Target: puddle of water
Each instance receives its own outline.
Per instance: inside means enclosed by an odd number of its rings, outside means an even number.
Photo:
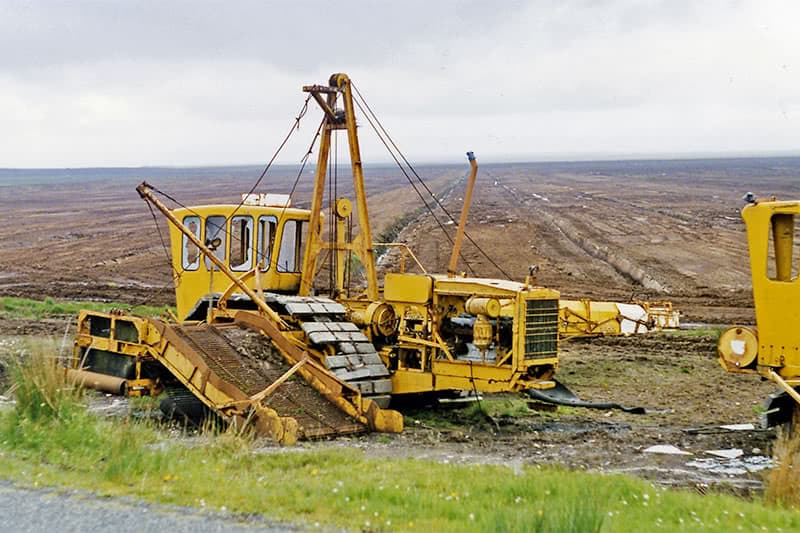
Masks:
[[[90,412],[102,416],[116,416],[120,417],[128,415],[129,410],[128,402],[126,398],[109,395],[99,396],[90,399],[87,409]]]
[[[574,423],[559,421],[550,421],[531,426],[531,429],[536,431],[562,433],[577,434],[591,433],[600,432],[612,434],[620,434],[630,431],[632,425],[625,423],[619,423],[611,422],[605,423],[601,422],[581,423]]]
[[[724,475],[730,475],[735,476],[758,472],[770,468],[774,466],[774,462],[770,457],[757,455],[748,457],[732,459],[712,458],[699,458],[687,463],[687,466],[693,467],[710,473]]]

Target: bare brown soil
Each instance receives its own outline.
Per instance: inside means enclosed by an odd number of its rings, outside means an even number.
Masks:
[[[774,387],[745,377],[725,375],[713,356],[715,341],[709,337],[691,338],[657,336],[571,341],[563,345],[560,379],[583,398],[599,401],[615,401],[625,405],[647,407],[646,414],[630,414],[620,411],[567,408],[553,409],[531,402],[532,412],[482,418],[475,415],[476,406],[405,409],[406,427],[401,435],[370,434],[362,437],[304,444],[311,449],[342,446],[360,448],[368,458],[414,457],[441,462],[503,464],[519,469],[527,465],[553,465],[598,472],[635,475],[663,485],[688,488],[702,492],[712,490],[747,495],[761,490],[763,472],[746,469],[767,462],[775,431],[727,431],[718,427],[723,424],[754,423],[757,427],[757,408]],[[675,446],[691,455],[659,455],[643,451],[658,444]],[[745,454],[738,460],[716,459],[707,451],[740,448]],[[519,396],[509,395],[483,398],[483,408],[489,410],[488,403]]]
[[[19,185],[0,183],[0,247],[5,251],[0,256],[0,294],[38,299],[55,298],[118,301],[133,304],[168,304],[174,301],[171,270],[161,238],[168,244],[167,222],[160,213],[156,216],[159,229],[146,203],[139,198],[134,188],[145,179],[184,205],[222,203],[235,204],[240,201],[241,193],[248,192],[260,174],[260,168],[222,169],[210,177],[200,168],[196,177],[185,177],[186,171],[160,171],[157,176],[151,176],[155,171],[142,168],[141,175],[103,178],[101,170],[96,171],[100,176],[51,179],[51,182],[31,184],[21,177]],[[419,208],[419,200],[396,170],[378,168],[370,172],[369,191],[373,198],[370,202],[374,238],[378,239],[383,231],[406,213]],[[298,169],[279,169],[266,177],[258,191],[289,193]],[[463,173],[456,167],[431,167],[425,175],[430,176],[429,187],[436,191],[452,185],[454,179]],[[293,206],[309,207],[313,175],[306,170],[296,189]],[[352,196],[352,185],[340,179],[337,188],[338,196]],[[178,205],[162,196],[161,200],[171,207]]]
[[[482,165],[467,229],[473,240],[513,279],[522,280],[531,264],[539,265],[538,283],[560,290],[565,297],[625,300],[631,297],[672,300],[683,313],[683,321],[722,324],[753,321],[745,229],[739,215],[745,191],[787,198],[800,198],[800,159],[753,160]],[[473,423],[460,410],[448,413],[449,427],[414,422],[414,412],[409,413],[407,432],[395,437],[374,435],[312,445],[361,446],[376,456],[412,455],[456,462],[483,460],[513,464],[550,463],[607,471],[630,472],[662,482],[702,486],[727,482],[741,489],[758,488],[760,474],[713,474],[686,464],[713,449],[739,447],[750,457],[765,452],[774,434],[756,431],[691,433],[690,428],[757,421],[757,406],[773,388],[751,377],[727,375],[716,363],[714,341],[704,337],[657,336],[562,343],[560,379],[586,399],[652,407],[656,410],[645,415],[571,409]],[[133,188],[144,177],[185,204],[236,202],[257,178],[258,169],[183,172],[150,176],[145,168],[139,176],[0,185],[0,294],[34,298],[107,299],[139,304],[172,302],[171,273],[152,216]],[[366,169],[374,238],[399,232],[397,239],[409,243],[429,272],[445,272],[452,246],[398,170]],[[460,212],[466,165],[418,168],[456,220]],[[502,277],[501,272],[468,241],[459,268],[481,276]],[[0,334],[63,334],[63,323],[30,324],[0,319]],[[259,190],[288,192],[297,170],[279,169]],[[641,452],[652,444],[674,444],[696,456],[658,456]],[[309,205],[310,173],[298,184],[295,205]],[[396,254],[381,259],[383,270],[397,266]],[[456,227],[435,211],[452,237]],[[338,192],[345,195],[350,187],[340,182]],[[165,239],[167,226],[157,217]]]
[[[741,197],[749,190],[762,197],[773,195],[787,199],[800,197],[800,161],[790,160],[727,160],[717,161],[616,162],[487,165],[480,170],[467,230],[474,240],[512,278],[522,280],[532,264],[540,266],[538,280],[542,285],[559,289],[564,297],[624,300],[633,297],[655,300],[668,299],[677,303],[686,320],[726,324],[753,321],[749,267],[744,225],[739,213],[744,204]],[[430,217],[424,217],[401,235],[410,242],[426,265],[433,265],[435,271],[445,271],[451,248]],[[461,261],[458,268],[481,276],[502,277],[500,271],[467,242],[462,253],[468,264]],[[451,213],[460,213],[462,185],[443,201]]]

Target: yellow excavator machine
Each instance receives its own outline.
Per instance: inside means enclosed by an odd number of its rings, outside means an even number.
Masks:
[[[747,231],[756,321],[756,327],[736,326],[728,329],[721,335],[718,345],[719,360],[723,368],[730,372],[756,374],[777,384],[780,391],[767,399],[761,425],[768,427],[790,422],[800,402],[800,395],[796,389],[800,386],[800,264],[800,201],[778,201],[774,198],[758,199],[751,192],[744,196],[747,203],[742,212]]]
[[[240,203],[183,207],[171,210],[156,198],[154,188],[143,182],[136,191],[169,220],[172,263],[174,269],[177,313],[171,322],[89,312],[80,313],[72,376],[85,384],[135,394],[157,394],[163,389],[173,393],[167,407],[183,414],[206,410],[231,421],[251,420],[278,441],[350,432],[365,428],[384,431],[401,431],[402,416],[387,408],[392,397],[421,393],[446,394],[460,391],[502,392],[552,388],[558,361],[559,292],[538,286],[530,275],[524,282],[459,276],[455,272],[477,168],[475,157],[468,153],[471,168],[448,274],[408,273],[402,267],[378,281],[356,123],[352,83],[345,74],[333,74],[328,84],[303,87],[323,111],[311,209],[293,209],[288,194],[244,194]],[[326,211],[325,203],[332,135],[339,129],[346,133],[351,161],[354,199],[334,198]],[[306,403],[314,391],[348,417],[342,421],[320,406],[309,418]],[[296,374],[315,390],[283,391],[297,384]],[[364,283],[350,283],[360,265]],[[263,347],[264,342],[283,359],[277,362]],[[317,276],[325,268],[329,276]]]

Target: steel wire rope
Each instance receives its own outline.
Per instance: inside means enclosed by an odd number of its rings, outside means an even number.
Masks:
[[[354,101],[389,153],[421,201],[452,246],[454,241],[443,225],[424,198],[424,197],[399,161],[396,156],[371,119],[359,102],[357,98]],[[466,265],[469,271],[474,275],[475,273],[470,264],[459,251],[459,256]]]
[[[308,106],[309,97],[305,101],[289,132],[266,166],[256,182],[247,194],[251,194],[258,186],[261,182],[277,156],[286,144],[294,131],[298,129],[300,124],[300,120],[305,116]],[[321,124],[308,150],[301,161],[302,165],[289,195],[290,199],[294,192],[309,156],[313,153],[312,151],[320,132]],[[190,207],[184,204],[169,194],[159,189],[153,185],[148,184],[149,188],[168,199],[180,207],[184,208],[190,213],[199,217],[200,215]],[[186,271],[186,267],[182,266],[180,272],[172,265],[172,258],[167,253],[167,260],[170,264],[170,266],[178,277]],[[231,215],[226,218],[226,222],[231,219],[238,209],[244,205],[244,198],[236,207]],[[231,240],[240,241],[239,237],[231,233]],[[286,211],[287,205],[284,205],[279,218],[281,218]],[[149,210],[153,212],[152,206],[147,202]],[[156,222],[159,232],[161,236],[161,230]],[[272,266],[272,260],[269,265]]]
[[[328,201],[328,205],[330,208],[331,215],[327,221],[328,239],[330,240],[333,233],[333,219],[334,217],[332,205],[332,183],[330,178],[327,183]],[[334,284],[333,277],[333,260],[326,255],[322,263],[324,266],[324,261],[329,261],[330,263],[328,274],[328,282],[330,287],[332,288]],[[328,164],[328,174],[331,175],[332,171],[332,164],[329,157]],[[321,267],[314,275],[314,278],[321,273]]]
[[[326,119],[323,118],[309,147],[306,153],[301,160],[301,166],[296,177],[289,194],[290,200],[295,192],[309,158],[313,153],[314,146],[319,138]],[[277,261],[278,257],[270,258],[270,265],[267,270],[274,265],[278,269]],[[278,219],[282,219],[288,207],[288,203],[283,206]]]
[[[336,224],[335,203],[338,196],[338,159],[339,145],[338,141],[339,137],[338,130],[333,130],[334,150],[334,160],[332,181],[333,185],[333,199],[331,203],[331,233],[330,237],[332,242],[337,237],[336,232]],[[332,278],[331,291],[334,294],[336,278],[336,273],[339,267],[339,261],[338,252],[331,254],[331,274]],[[351,253],[348,253],[348,262]],[[344,280],[341,281],[344,285]]]
[[[481,402],[481,398],[478,392],[475,381],[474,377],[473,368],[473,361],[469,359],[470,377],[470,382],[472,386],[473,391],[479,410],[484,417],[485,418],[490,418],[487,412],[485,411]]]
[[[304,102],[289,131],[273,155],[268,162],[258,178],[247,194],[247,196],[253,193],[260,184],[281,151],[285,146],[295,131],[299,129],[300,122],[307,112],[309,101],[312,95],[309,95]],[[170,195],[154,186],[148,184],[149,188],[168,199],[180,207],[185,209],[194,216],[200,216],[199,214]],[[226,227],[228,222],[244,204],[246,196],[243,196],[241,201],[233,211],[226,219]],[[179,277],[187,268],[182,266],[180,272],[172,266],[171,257],[167,256],[172,268]],[[231,232],[230,236],[231,240],[242,241],[239,237]],[[152,213],[152,207],[150,209]]]
[[[333,158],[328,157],[328,172],[329,178],[327,183],[328,187],[328,204],[330,212],[330,216],[328,222],[328,238],[329,242],[333,242],[336,237],[336,216],[334,204],[334,200],[336,197],[336,178],[338,166],[338,133],[335,129],[333,132]],[[321,272],[326,260],[328,263],[328,279],[329,289],[333,294],[335,283],[335,273],[337,269],[337,254],[326,254],[318,270],[314,275],[314,280]]]
[[[164,239],[156,214],[149,202],[147,202],[148,207],[157,230],[162,247],[165,253],[165,257],[173,273],[173,284],[180,279],[182,272],[177,270],[172,263],[169,250]],[[152,303],[152,298],[145,298],[143,302],[138,305],[148,305]],[[160,287],[163,289],[168,287]]]
[[[394,148],[420,183],[426,190],[436,203],[447,215],[454,224],[456,222],[454,218],[434,194],[404,155],[383,126],[355,85],[351,81],[351,85],[359,99],[361,100],[368,111],[374,117],[376,122]],[[501,267],[476,243],[465,229],[463,234],[493,266],[503,274],[509,281],[512,277]],[[459,253],[462,260],[466,261]]]
[[[309,94],[305,101],[292,126],[282,142],[276,150],[259,177],[247,194],[248,196],[254,192],[261,182],[279,154],[291,137],[293,133],[299,129],[301,119],[304,117],[308,110],[308,102],[313,95]],[[244,195],[241,201],[229,216],[227,217],[226,222],[231,219],[242,206],[244,203],[246,197]]]

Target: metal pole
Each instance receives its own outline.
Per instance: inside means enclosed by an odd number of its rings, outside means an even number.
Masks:
[[[458,257],[459,256],[467,218],[470,206],[475,181],[478,167],[476,159],[473,152],[466,152],[471,166],[471,170],[466,189],[458,228],[448,269],[448,277],[452,278],[455,277]]]
[[[379,294],[368,212],[359,143],[356,128],[356,122],[352,96],[350,80],[345,74],[337,74],[336,79],[336,84],[343,92],[343,101],[354,183],[354,188],[360,233],[358,247],[365,271],[368,298],[373,301],[378,300]]]

